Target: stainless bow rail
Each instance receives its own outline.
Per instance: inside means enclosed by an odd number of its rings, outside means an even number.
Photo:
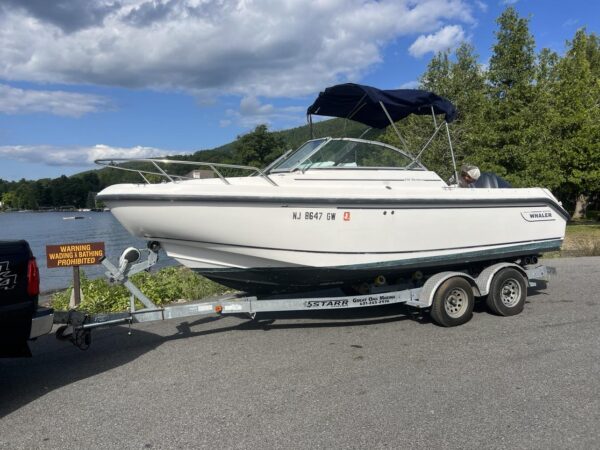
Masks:
[[[216,168],[221,168],[241,170],[245,170],[253,172],[251,176],[258,175],[269,183],[274,186],[279,186],[262,169],[252,166],[208,162],[188,161],[184,161],[165,158],[160,159],[152,158],[115,158],[111,159],[99,159],[94,161],[96,164],[120,170],[138,173],[146,184],[152,184],[150,180],[144,175],[151,175],[158,176],[172,182],[178,182],[184,180],[196,179],[193,177],[169,173],[159,165],[167,165],[171,164],[176,165],[186,165],[200,167],[208,167],[214,172],[221,181],[228,185],[231,184],[223,174]],[[152,171],[121,166],[127,163],[151,163],[158,171]]]

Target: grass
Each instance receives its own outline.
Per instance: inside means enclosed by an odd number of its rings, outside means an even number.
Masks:
[[[597,222],[583,222],[570,223],[567,226],[565,238],[560,252],[553,252],[545,254],[544,257],[579,256],[600,256],[600,224]]]

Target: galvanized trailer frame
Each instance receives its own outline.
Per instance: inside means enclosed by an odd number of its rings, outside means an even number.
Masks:
[[[463,271],[447,271],[436,273],[425,280],[413,281],[396,285],[368,285],[369,293],[353,295],[339,295],[340,291],[335,289],[306,293],[299,297],[295,297],[290,294],[276,298],[260,298],[242,293],[230,294],[205,300],[162,307],[157,306],[131,282],[130,277],[135,274],[151,268],[158,260],[158,245],[150,242],[147,249],[128,248],[122,254],[118,267],[105,258],[101,263],[108,269],[105,273],[110,282],[124,285],[131,292],[129,312],[98,314],[93,315],[77,310],[55,312],[54,322],[63,325],[57,329],[56,338],[63,340],[69,340],[81,349],[87,349],[91,343],[91,330],[99,327],[157,321],[214,314],[227,315],[243,315],[253,319],[257,313],[270,312],[307,311],[359,308],[395,304],[401,304],[420,309],[427,309],[431,307],[438,288],[446,281],[455,278],[461,278],[467,281],[472,288],[474,297],[484,297],[489,293],[493,277],[504,269],[513,268],[523,275],[530,287],[536,286],[538,281],[547,280],[548,268],[543,265],[521,265],[510,262],[501,262],[488,266],[476,278]],[[136,309],[136,298],[145,306],[141,309]],[[537,257],[525,261],[537,263]],[[140,263],[141,256],[146,254],[146,259]]]

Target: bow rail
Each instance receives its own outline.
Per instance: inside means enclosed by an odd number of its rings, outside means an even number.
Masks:
[[[245,170],[253,172],[251,176],[255,175],[259,176],[274,186],[278,186],[262,169],[252,166],[218,163],[193,161],[184,161],[165,158],[114,158],[110,159],[99,159],[94,161],[96,164],[120,170],[138,173],[147,185],[153,183],[144,175],[149,175],[158,176],[166,179],[171,182],[178,182],[184,180],[197,179],[191,176],[168,173],[161,165],[167,165],[171,164],[210,168],[217,177],[227,185],[231,184],[218,168],[225,169]],[[127,163],[149,163],[156,168],[156,171],[147,170],[122,166]]]

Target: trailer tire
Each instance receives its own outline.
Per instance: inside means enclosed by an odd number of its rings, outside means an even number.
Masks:
[[[436,291],[434,296],[430,314],[434,322],[441,326],[448,327],[461,325],[469,321],[472,317],[474,305],[474,297],[473,290],[469,282],[463,278],[459,277],[453,277],[443,282]]]
[[[498,272],[494,277],[490,285],[490,290],[486,300],[487,305],[491,312],[497,315],[504,316],[512,316],[521,313],[524,308],[525,301],[527,296],[527,282],[525,276],[519,271],[513,268],[507,268]]]

